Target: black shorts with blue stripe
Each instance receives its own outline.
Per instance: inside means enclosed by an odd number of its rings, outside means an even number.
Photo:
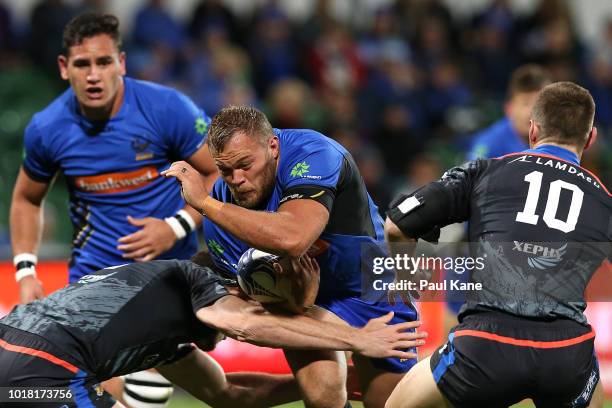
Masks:
[[[430,365],[434,379],[443,395],[457,408],[487,408],[506,407],[531,397],[538,408],[588,407],[599,378],[599,368],[594,352],[594,332],[590,326],[585,326],[568,319],[537,320],[519,317],[500,312],[479,312],[464,317],[459,325],[452,329],[447,342],[435,351],[430,360]]]

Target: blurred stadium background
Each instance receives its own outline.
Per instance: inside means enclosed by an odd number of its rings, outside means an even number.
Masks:
[[[129,75],[173,86],[191,96],[211,116],[225,104],[253,104],[266,111],[275,127],[316,129],[343,143],[355,156],[372,197],[383,211],[397,191],[438,178],[444,169],[463,161],[473,133],[503,116],[503,102],[510,71],[524,62],[537,62],[548,68],[555,80],[572,80],[590,89],[597,103],[596,120],[600,135],[596,148],[585,156],[585,167],[595,171],[609,187],[612,176],[612,4],[610,0],[261,0],[0,0],[0,262],[0,316],[7,312],[17,298],[12,273],[8,214],[12,189],[21,160],[23,130],[33,114],[44,107],[66,87],[57,74],[56,57],[60,49],[62,27],[74,15],[90,8],[115,13],[121,18]],[[71,238],[66,187],[60,176],[47,199],[45,230],[40,256],[44,260],[66,262]],[[597,344],[608,393],[612,393],[612,310],[608,302],[590,306],[590,316],[598,330]],[[66,278],[62,262],[40,265],[53,287]],[[442,327],[442,307],[430,311],[433,324]],[[195,406],[180,398],[172,406],[177,408]]]

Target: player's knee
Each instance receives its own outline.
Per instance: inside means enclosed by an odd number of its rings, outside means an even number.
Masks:
[[[317,380],[317,383],[311,387],[303,387],[305,405],[309,408],[344,408],[347,401],[347,393],[344,383],[335,378],[329,378],[327,379]]]
[[[123,396],[124,401],[132,408],[162,408],[166,406],[172,394],[174,389],[171,383],[158,373],[150,371],[143,371],[135,373],[129,374],[124,377],[125,382]]]

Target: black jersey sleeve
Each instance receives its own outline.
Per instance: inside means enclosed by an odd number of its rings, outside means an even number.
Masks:
[[[190,291],[193,310],[194,312],[213,303],[220,298],[229,294],[223,285],[221,279],[209,268],[200,266],[190,261],[181,261],[181,268],[185,274],[191,289]]]
[[[392,202],[391,207],[387,214],[390,219],[396,224],[405,235],[414,238],[421,238],[429,235],[438,228],[457,222],[465,221],[469,217],[470,209],[470,197],[474,182],[483,165],[484,161],[472,161],[451,169],[444,173],[440,180],[430,183],[409,194],[403,194]]]
[[[329,212],[331,212],[335,198],[335,192],[333,189],[321,186],[313,185],[299,185],[288,188],[283,194],[279,204],[296,199],[311,199],[320,203],[326,207]]]

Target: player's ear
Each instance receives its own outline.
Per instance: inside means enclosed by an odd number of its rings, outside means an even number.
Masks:
[[[59,69],[61,78],[64,80],[68,80],[69,79],[68,74],[68,60],[67,56],[63,55],[60,54],[57,59]]]
[[[587,137],[586,144],[585,142],[584,150],[586,150],[592,146],[595,142],[597,138],[597,128],[595,127],[593,127],[589,133]]]
[[[539,136],[539,129],[533,119],[530,120],[529,135],[528,133],[529,142],[531,146],[535,145]]]
[[[274,158],[275,159],[277,159],[279,155],[280,151],[279,140],[277,136],[276,135],[268,139],[268,147]]]
[[[127,75],[126,74],[126,67],[125,63],[126,59],[126,53],[123,51],[122,50],[119,54],[120,73],[123,76]]]

